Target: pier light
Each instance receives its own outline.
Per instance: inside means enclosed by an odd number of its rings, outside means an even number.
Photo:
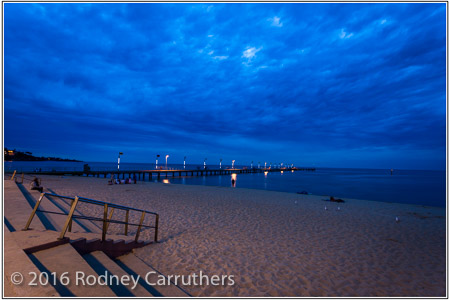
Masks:
[[[186,162],[186,156],[184,156],[184,166],[183,164],[184,168],[185,170]]]
[[[123,152],[119,152],[118,159],[118,170],[119,172],[120,164],[120,155],[123,155]]]
[[[234,166],[235,160],[232,160],[232,169],[234,169]]]
[[[168,184],[170,183],[168,179],[163,179],[163,183]]]
[[[264,174],[266,177],[268,175],[268,171],[265,171]]]
[[[161,155],[156,155],[156,165],[155,169],[159,168],[158,167],[158,160],[160,156]]]
[[[281,174],[283,174],[283,171],[281,171]]]
[[[206,162],[207,158],[205,158],[204,161],[204,169],[206,169]]]
[[[165,160],[166,158],[166,170],[167,168],[167,160],[169,156],[170,155],[166,155]]]
[[[219,168],[221,169],[222,160],[223,160],[221,157],[220,162],[219,166],[221,166]]]

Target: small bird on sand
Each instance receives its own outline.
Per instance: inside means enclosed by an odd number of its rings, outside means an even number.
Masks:
[[[340,207],[338,205],[337,210],[340,211]]]
[[[395,219],[396,223],[400,222],[399,221],[399,217],[397,215]]]
[[[324,209],[327,210],[327,209],[326,205]]]

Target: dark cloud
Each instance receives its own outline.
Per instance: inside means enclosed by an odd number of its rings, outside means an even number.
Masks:
[[[170,152],[175,159],[187,154],[201,161],[204,155],[223,156],[240,160],[289,160],[298,164],[333,165],[360,162],[357,167],[392,167],[415,168],[445,168],[446,4],[430,3],[355,4],[351,3],[242,4],[206,3],[182,4],[130,3],[5,3],[4,8],[4,68],[5,146],[22,147],[44,155],[73,155],[84,160],[104,160],[106,154],[119,149],[132,153],[131,161],[152,161],[154,152]],[[422,153],[420,166],[414,157]]]

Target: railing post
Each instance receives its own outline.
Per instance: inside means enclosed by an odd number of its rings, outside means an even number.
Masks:
[[[145,215],[145,211],[143,211],[141,215],[140,221],[136,234],[135,241],[138,242],[138,237],[139,239],[140,232],[144,219]]]
[[[114,210],[114,208],[115,207],[111,208],[111,210],[108,220],[106,227],[106,231],[108,230],[110,223],[109,221],[111,221]]]
[[[22,185],[24,181],[24,173],[22,173],[21,180]]]
[[[107,225],[107,218],[108,208],[108,204],[105,203],[104,208],[103,226],[102,233],[102,242],[105,241],[106,237]]]
[[[129,214],[129,210],[126,211],[125,226],[125,236],[127,236],[128,230],[128,226]]]
[[[73,222],[71,218],[68,228],[68,231],[71,232],[72,228],[72,224]],[[73,204],[74,200],[71,201],[71,207]]]
[[[158,230],[159,216],[160,215],[156,214],[155,227],[155,235],[154,240],[156,244],[158,241]]]
[[[67,218],[62,230],[59,238],[57,239],[61,240],[63,239],[66,232],[68,228],[71,221],[72,221],[72,217],[73,215],[78,202],[79,198],[80,197],[76,196],[73,202]],[[44,195],[43,193],[42,195]]]
[[[34,208],[24,228],[23,229],[24,231],[29,229],[29,227],[31,223],[40,204],[40,203],[44,196],[44,193],[41,193],[41,195],[37,202],[36,203]]]
[[[10,180],[14,180],[15,174],[16,174],[16,170],[14,170],[12,177],[11,176]]]

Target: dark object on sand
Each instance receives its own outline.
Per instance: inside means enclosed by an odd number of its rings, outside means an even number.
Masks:
[[[306,191],[300,191],[302,192],[297,192],[297,194],[303,194],[308,195],[308,192]]]
[[[344,203],[345,201],[341,199],[337,199],[332,196],[330,196],[330,202],[335,202]]]

